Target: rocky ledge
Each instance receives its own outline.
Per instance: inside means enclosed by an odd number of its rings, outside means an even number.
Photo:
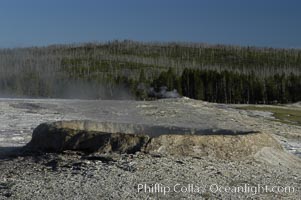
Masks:
[[[281,146],[270,134],[255,132],[257,131],[234,132],[230,130],[212,130],[190,129],[177,127],[151,126],[136,124],[105,122],[100,122],[75,120],[73,121],[61,121],[50,123],[43,123],[36,128],[33,133],[32,139],[26,147],[32,151],[55,152],[62,152],[68,150],[79,151],[87,153],[91,153],[95,152],[102,153],[135,153],[139,151],[144,153],[165,155],[182,156],[192,156],[196,157],[207,156],[213,156],[218,158],[233,159],[240,159],[254,155],[259,152],[264,148],[271,148],[277,150],[282,150]]]

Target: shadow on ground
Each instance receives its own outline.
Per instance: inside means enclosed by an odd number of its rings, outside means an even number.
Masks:
[[[11,159],[24,154],[24,147],[0,147],[0,161],[3,160]]]

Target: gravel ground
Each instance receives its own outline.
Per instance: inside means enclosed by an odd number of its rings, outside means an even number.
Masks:
[[[100,101],[56,100],[0,99],[0,199],[249,199],[300,199],[301,193],[301,168],[300,159],[292,154],[300,155],[301,126],[288,125],[273,121],[268,113],[255,113],[251,111],[237,110],[234,105],[214,104],[182,98],[175,100],[164,100],[148,102],[122,101]],[[265,150],[259,153],[254,157],[242,158],[235,160],[223,160],[212,157],[178,157],[151,155],[140,153],[132,155],[120,155],[116,154],[104,155],[84,155],[70,151],[63,154],[49,154],[33,155],[21,154],[16,156],[13,152],[31,140],[32,130],[41,123],[62,120],[73,120],[82,119],[134,123],[141,123],[151,125],[177,126],[181,127],[216,130],[222,129],[244,131],[250,130],[264,132],[273,135],[283,146],[288,153]],[[258,184],[267,188],[258,192]],[[271,192],[273,186],[281,186],[277,189],[288,191],[278,192],[276,187]],[[218,185],[220,191],[216,191]],[[242,187],[246,188],[242,192]]]
[[[62,155],[48,154],[38,156],[18,157],[0,164],[1,175],[0,190],[0,200],[9,197],[13,199],[173,199],[245,199],[249,198],[256,199],[298,199],[301,195],[301,174],[299,170],[282,166],[271,166],[253,159],[249,159],[237,161],[217,160],[213,158],[171,157],[158,157],[140,153],[133,155],[87,155],[66,154]],[[274,192],[270,191],[273,186],[291,187],[291,193],[287,187],[287,192]],[[234,188],[243,187],[249,188],[242,192],[225,192],[226,187]],[[269,190],[256,191],[257,185],[267,186]],[[217,187],[222,189],[217,192]],[[154,188],[157,183],[157,189]]]

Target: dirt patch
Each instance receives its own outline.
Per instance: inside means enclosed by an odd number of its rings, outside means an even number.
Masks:
[[[256,111],[260,111],[265,112],[272,113],[272,116],[280,122],[288,124],[301,126],[301,110],[298,108],[293,108],[277,106],[242,106],[244,107],[239,107],[242,109]]]

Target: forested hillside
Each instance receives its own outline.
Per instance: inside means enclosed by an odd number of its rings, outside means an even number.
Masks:
[[[67,98],[110,99],[150,99],[164,96],[162,89],[181,95],[213,102],[236,103],[284,103],[301,101],[301,50],[291,49],[280,49],[213,45],[189,43],[145,43],[129,41],[111,41],[113,42],[69,45],[55,45],[44,47],[5,49],[0,50],[0,97]]]

